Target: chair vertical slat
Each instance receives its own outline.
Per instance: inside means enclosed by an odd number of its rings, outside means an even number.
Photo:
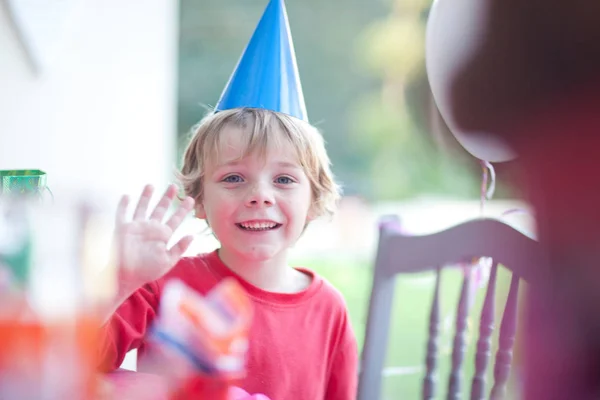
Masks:
[[[456,324],[456,330],[453,343],[452,360],[452,366],[448,388],[447,400],[457,400],[461,398],[461,393],[462,365],[464,360],[464,356],[466,352],[466,333],[469,303],[471,274],[472,270],[468,269],[465,274],[461,290],[457,313]]]
[[[362,400],[379,399],[381,390],[381,373],[385,361],[391,318],[392,303],[394,294],[395,279],[391,279],[383,277],[375,276],[369,309],[369,313],[360,369],[358,392],[357,400]]]
[[[438,345],[440,329],[440,313],[439,296],[441,276],[441,270],[439,267],[436,272],[435,290],[431,307],[429,323],[429,334],[427,343],[426,366],[426,374],[423,383],[423,400],[429,400],[435,398],[436,386],[436,379],[435,374],[437,369],[438,353]]]
[[[497,273],[497,263],[494,261],[491,271],[485,298],[480,319],[480,331],[476,349],[475,362],[475,371],[471,387],[471,400],[481,400],[485,399],[486,374],[491,354],[492,338],[492,334],[494,330],[496,281]]]
[[[496,357],[494,371],[494,385],[491,391],[490,399],[494,400],[503,398],[506,391],[506,385],[509,377],[513,355],[513,348],[516,334],[517,314],[517,304],[519,284],[519,277],[513,274],[504,312],[500,328],[499,341],[499,345]]]
[[[380,236],[371,292],[365,337],[360,365],[357,400],[364,400],[379,399],[381,391],[381,375],[385,360],[391,319],[391,315],[395,284],[395,276],[389,276],[386,272],[387,252],[390,232],[389,225],[384,224],[380,225]],[[398,223],[398,217],[389,217],[387,222]]]

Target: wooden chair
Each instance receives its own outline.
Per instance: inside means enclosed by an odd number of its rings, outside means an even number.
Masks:
[[[376,259],[361,366],[358,394],[358,400],[378,400],[380,396],[381,376],[387,348],[392,302],[397,275],[417,272],[436,271],[436,280],[430,316],[428,337],[426,341],[426,371],[423,380],[422,399],[432,399],[436,397],[436,372],[438,356],[438,338],[440,331],[440,307],[439,303],[440,271],[445,266],[472,260],[478,257],[491,257],[493,262],[481,316],[475,361],[475,373],[472,379],[470,399],[486,399],[486,375],[492,347],[491,337],[494,329],[496,272],[499,263],[512,271],[512,278],[500,328],[498,350],[495,357],[494,380],[490,393],[492,399],[501,398],[504,393],[512,361],[512,352],[516,331],[517,297],[520,278],[529,281],[534,267],[538,266],[541,261],[540,251],[536,241],[506,224],[494,219],[478,219],[469,221],[431,235],[411,236],[400,233],[398,217],[389,217],[380,225],[380,235]],[[470,274],[465,274],[459,299],[452,354],[452,365],[447,388],[447,399],[459,399],[466,398],[461,384],[462,368],[466,346],[467,309]]]

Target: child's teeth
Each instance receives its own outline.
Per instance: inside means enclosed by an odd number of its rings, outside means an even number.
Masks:
[[[262,229],[270,229],[276,226],[276,224],[272,223],[242,223],[241,226],[247,229],[257,229],[255,230]]]

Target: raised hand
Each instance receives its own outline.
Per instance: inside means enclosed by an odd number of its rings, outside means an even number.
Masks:
[[[169,249],[167,246],[175,230],[181,225],[186,215],[194,208],[194,200],[188,196],[182,201],[168,220],[163,222],[166,213],[172,204],[177,192],[176,185],[169,186],[151,214],[147,216],[149,203],[153,193],[153,187],[149,185],[144,188],[134,212],[132,221],[126,221],[125,216],[129,201],[128,196],[123,196],[117,209],[116,232],[116,239],[121,279],[129,286],[140,286],[148,282],[158,279],[171,269],[181,257],[193,240],[193,236],[186,236],[182,238]]]

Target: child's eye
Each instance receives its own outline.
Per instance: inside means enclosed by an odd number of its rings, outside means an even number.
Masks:
[[[226,177],[221,181],[228,183],[239,183],[243,182],[243,180],[241,176],[237,175],[230,175]]]
[[[276,178],[275,182],[278,184],[282,184],[286,185],[289,184],[294,183],[294,180],[291,178],[287,176],[280,176]]]

